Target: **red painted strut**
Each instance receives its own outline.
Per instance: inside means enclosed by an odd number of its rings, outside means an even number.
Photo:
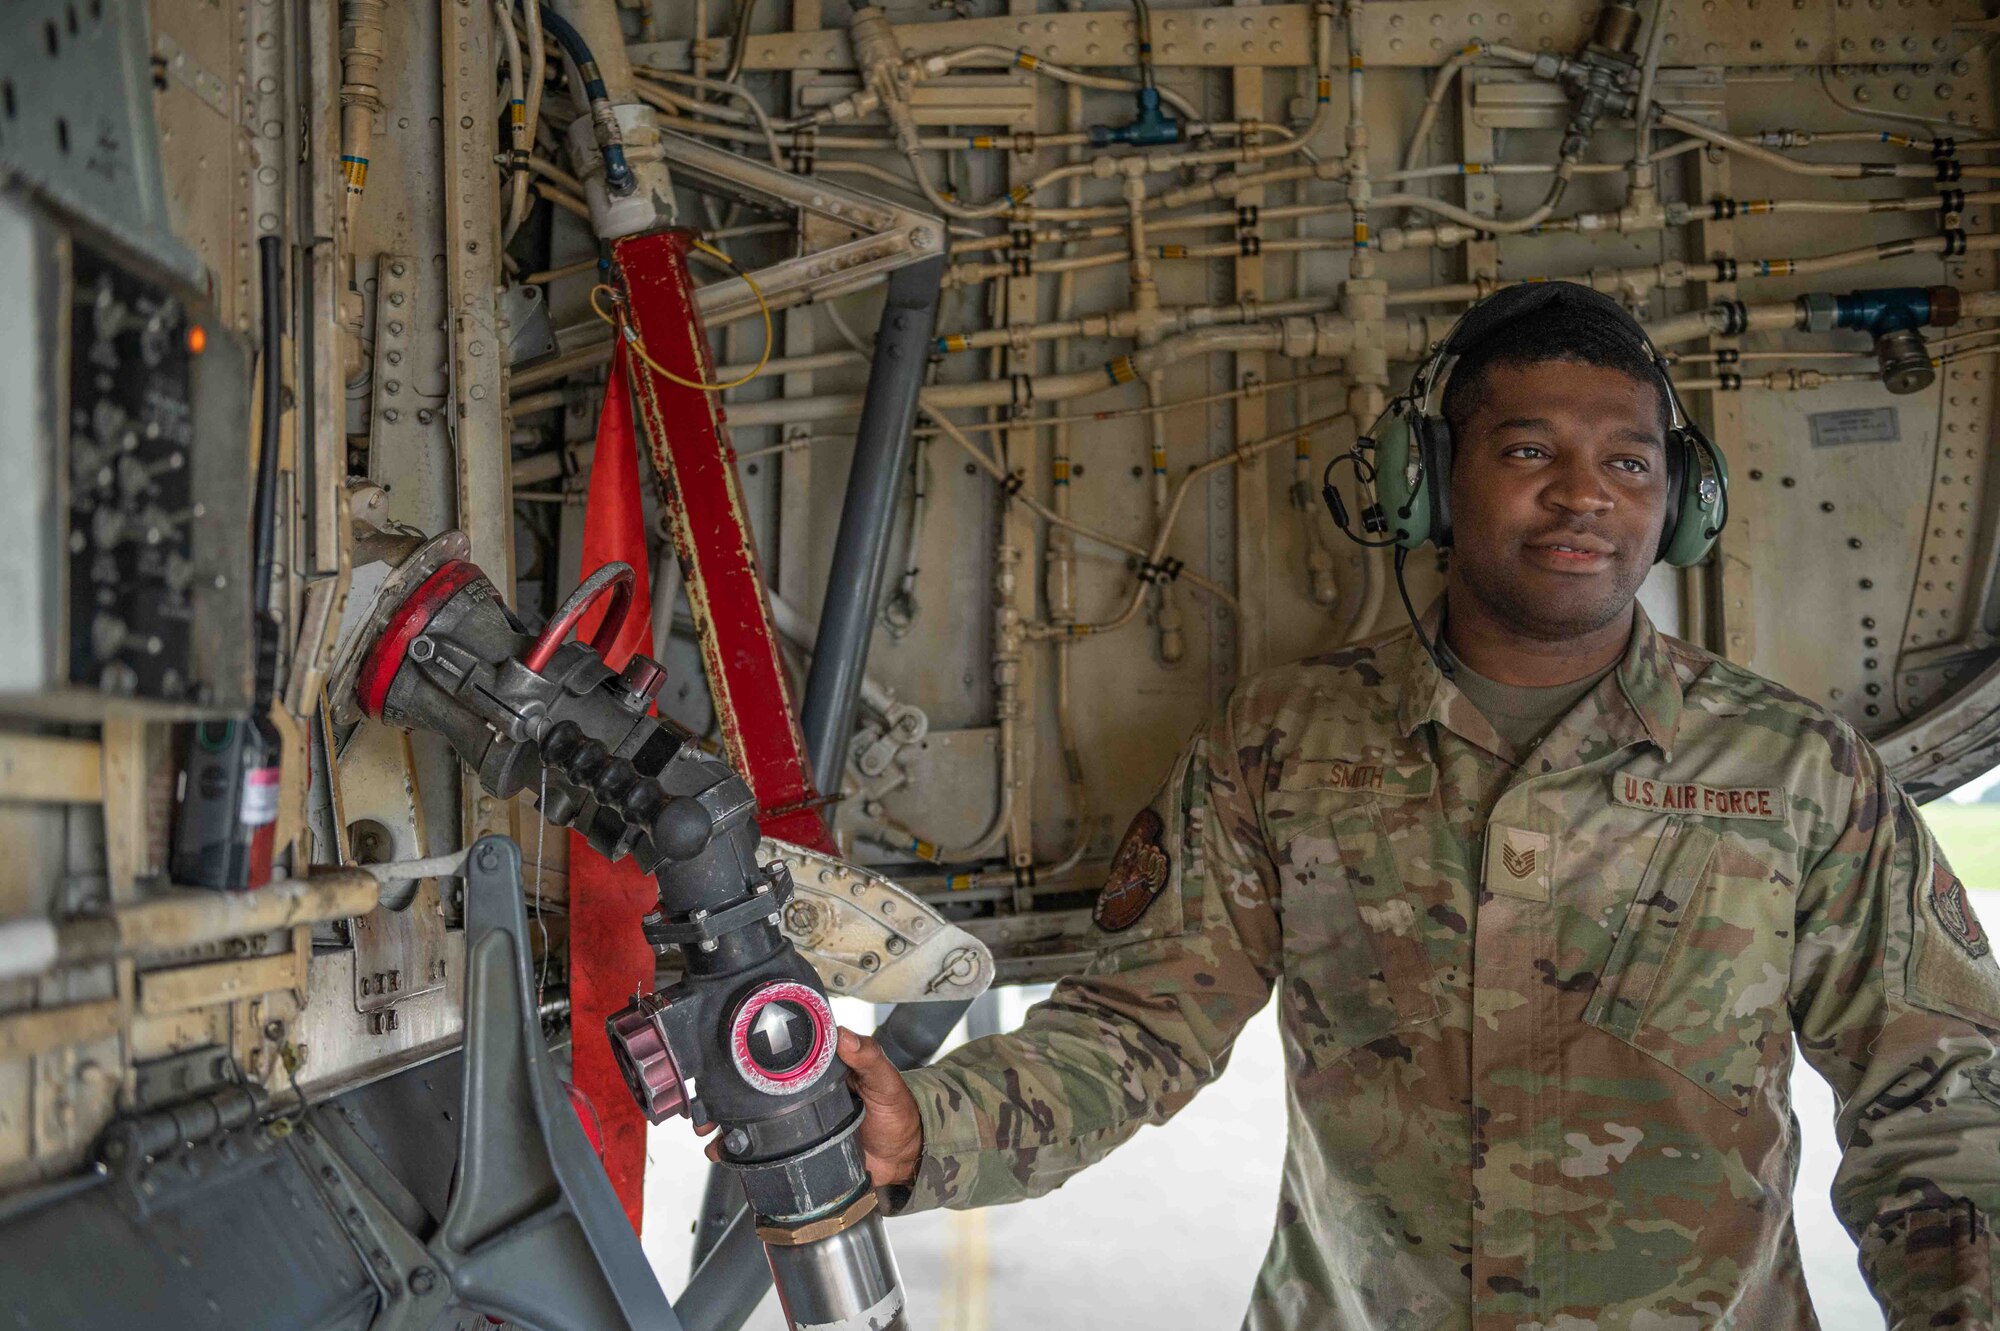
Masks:
[[[667,482],[672,531],[728,758],[757,797],[763,833],[832,853],[834,849],[812,780],[766,598],[766,588],[738,482],[722,406],[716,394],[670,381],[633,356],[631,374],[656,469]],[[695,384],[714,382],[707,335],[695,306],[686,260],[692,232],[667,231],[622,239],[613,245],[632,324],[652,361]]]

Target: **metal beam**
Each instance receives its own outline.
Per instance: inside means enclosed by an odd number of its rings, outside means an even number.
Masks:
[[[898,270],[891,276],[866,392],[842,513],[828,575],[803,708],[802,728],[816,786],[823,792],[837,791],[875,620],[896,503],[910,459],[915,418],[940,302],[944,260],[941,256]]]

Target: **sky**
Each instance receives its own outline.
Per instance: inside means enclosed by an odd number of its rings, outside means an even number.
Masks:
[[[2000,768],[1995,768],[1976,778],[1950,793],[1946,798],[1959,803],[1968,803],[1976,801],[1989,787],[2000,783]]]

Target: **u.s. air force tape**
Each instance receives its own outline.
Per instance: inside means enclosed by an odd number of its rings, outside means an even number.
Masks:
[[[1711,817],[1783,821],[1789,808],[1785,791],[1778,787],[1721,787],[1661,777],[1615,773],[1610,780],[1613,802],[1627,807]]]

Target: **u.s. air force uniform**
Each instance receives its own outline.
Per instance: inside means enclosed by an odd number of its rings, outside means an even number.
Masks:
[[[977,1041],[908,1078],[922,1112],[925,1156],[908,1206],[982,1206],[1039,1195],[1181,1106],[1224,1068],[1233,1039],[1276,987],[1287,1063],[1290,1136],[1274,1235],[1245,1324],[1255,1329],[1531,1331],[1771,1331],[1814,1326],[1791,1219],[1798,1140],[1788,1093],[1794,1041],[1837,1091],[1843,1160],[1834,1197],[1893,1330],[1996,1325],[1994,1216],[2000,1213],[2000,973],[1959,883],[1874,749],[1818,706],[1654,629],[1641,612],[1623,660],[1528,753],[1520,755],[1404,632],[1250,679],[1191,745],[1160,795],[1128,833],[1097,911],[1105,951],[1086,976],[1066,981],[1013,1034]]]

